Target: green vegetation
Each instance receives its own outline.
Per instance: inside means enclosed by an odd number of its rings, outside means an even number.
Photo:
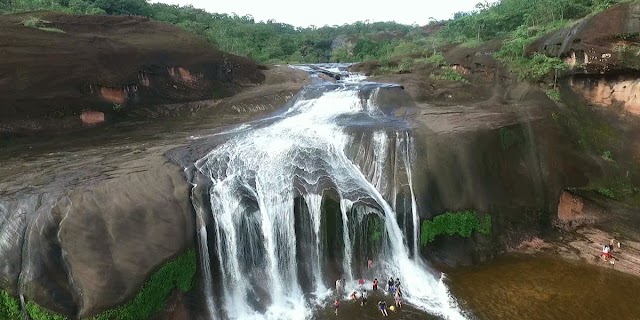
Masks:
[[[174,289],[178,289],[184,292],[191,290],[193,283],[197,267],[197,262],[195,250],[191,249],[176,259],[167,263],[162,268],[152,275],[150,279],[144,284],[140,292],[130,301],[124,305],[116,309],[109,310],[91,319],[93,320],[128,320],[147,319],[163,307],[166,300]]]
[[[608,161],[613,161],[612,152],[608,150],[607,150],[603,152],[602,157],[604,159]]]
[[[346,62],[373,60],[379,61],[383,72],[412,72],[419,63],[445,65],[446,61],[438,52],[444,45],[457,44],[463,47],[478,47],[487,41],[494,39],[502,39],[503,45],[495,55],[509,66],[522,80],[539,81],[566,66],[558,59],[539,54],[530,56],[525,53],[525,48],[547,32],[567,25],[571,22],[607,8],[621,0],[504,0],[477,3],[475,11],[456,13],[453,19],[446,21],[434,21],[425,28],[404,25],[391,22],[357,22],[349,25],[300,28],[271,20],[258,22],[250,15],[245,16],[211,13],[188,6],[183,7],[159,3],[149,3],[143,0],[13,0],[0,2],[0,13],[23,12],[37,10],[50,10],[78,14],[136,15],[170,23],[202,36],[223,50],[267,63],[285,63]],[[443,74],[435,73],[434,78],[465,82],[463,77],[443,70]],[[638,50],[630,45],[620,49],[620,54],[637,55]]]
[[[50,22],[37,17],[29,17],[22,21],[22,23],[24,26],[50,32],[64,33],[64,31],[60,29],[56,28],[46,27],[46,24],[49,24]]]
[[[167,263],[151,276],[134,298],[121,307],[106,311],[90,319],[93,320],[138,320],[147,319],[161,310],[173,290],[178,289],[184,292],[190,291],[193,285],[197,266],[197,260],[195,251],[191,249],[178,257]],[[20,309],[18,301],[0,289],[0,319],[19,319]],[[30,301],[26,305],[27,312],[33,320],[64,320],[68,318],[45,309]]]
[[[67,320],[68,318],[62,315],[56,314],[39,306],[30,300],[26,305],[27,312],[32,320]]]
[[[555,89],[551,89],[546,92],[547,96],[554,101],[558,102],[561,101],[561,97],[560,92],[558,88],[553,88]]]
[[[461,74],[450,68],[445,68],[441,69],[439,73],[434,73],[430,75],[431,79],[459,82],[467,84],[470,82],[461,75]]]
[[[481,218],[473,209],[472,211],[452,212],[446,212],[433,218],[432,220],[427,220],[422,223],[421,245],[424,246],[433,241],[434,241],[437,236],[445,234],[450,236],[457,235],[463,237],[469,237],[475,231],[485,235],[491,234],[491,215],[486,215]]]
[[[18,299],[13,297],[7,292],[3,290],[0,290],[0,319],[20,319],[20,305]]]

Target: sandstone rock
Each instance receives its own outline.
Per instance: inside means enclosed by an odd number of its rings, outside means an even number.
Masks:
[[[148,157],[143,160],[121,163],[119,168],[111,173],[111,179],[95,180],[90,184],[84,184],[68,191],[55,191],[29,195],[24,194],[0,203],[0,285],[14,294],[21,294],[47,309],[70,316],[88,317],[126,302],[136,294],[149,276],[167,261],[193,245],[194,222],[189,196],[190,185],[185,181],[180,170],[174,165]]]
[[[568,231],[574,230],[579,226],[595,224],[598,221],[599,209],[587,199],[585,199],[567,190],[563,190],[560,196],[558,207],[558,217],[557,225],[562,228]]]
[[[178,27],[140,17],[128,16],[78,16],[47,12],[0,15],[0,37],[3,41],[3,49],[0,53],[0,108],[0,134],[25,133],[60,127],[56,122],[69,121],[68,127],[82,127],[82,122],[78,117],[83,111],[89,109],[106,115],[128,113],[134,110],[153,110],[157,105],[229,97],[244,88],[263,82],[264,76],[254,61],[220,51],[205,40]],[[51,26],[60,29],[65,33],[48,32],[24,26],[20,21],[33,16],[49,21]]]

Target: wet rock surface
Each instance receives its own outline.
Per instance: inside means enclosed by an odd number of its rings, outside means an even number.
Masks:
[[[133,297],[150,275],[168,261],[194,245],[195,220],[190,200],[190,186],[180,166],[175,165],[165,154],[176,147],[189,144],[191,136],[205,136],[217,130],[261,116],[280,106],[309,81],[306,74],[284,67],[265,71],[267,78],[263,86],[249,88],[232,98],[214,101],[224,112],[211,112],[209,106],[196,110],[193,115],[185,115],[160,122],[134,122],[102,128],[92,134],[77,136],[61,135],[45,141],[29,137],[17,139],[2,149],[0,176],[0,275],[0,285],[14,295],[23,294],[26,298],[50,310],[73,317],[87,317],[120,305]],[[191,319],[183,313],[185,297],[175,297],[175,308],[167,311],[171,319]]]

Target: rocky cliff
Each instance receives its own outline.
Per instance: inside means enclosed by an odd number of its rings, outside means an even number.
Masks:
[[[180,28],[140,17],[126,16],[76,16],[46,12],[32,12],[21,14],[0,16],[0,38],[2,42],[0,53],[0,134],[23,133],[45,130],[66,130],[104,122],[133,113],[146,118],[162,104],[222,98],[238,93],[244,87],[256,85],[264,80],[264,76],[253,61],[219,51],[205,40]]]

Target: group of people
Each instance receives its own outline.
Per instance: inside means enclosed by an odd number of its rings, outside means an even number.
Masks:
[[[383,316],[388,316],[388,312],[387,309],[393,311],[402,307],[403,301],[403,293],[400,286],[400,278],[393,279],[391,276],[387,284],[387,290],[394,298],[395,302],[395,306],[391,306],[387,308],[387,304],[384,300],[380,300],[377,305],[379,310]],[[365,306],[368,299],[368,294],[367,290],[363,288],[365,282],[363,278],[358,280],[358,287],[360,291],[361,306]],[[346,284],[346,280],[344,278],[336,280],[336,292],[339,296],[345,292]],[[336,297],[334,304],[336,316],[340,306],[340,299]],[[350,299],[354,301],[358,299],[358,291],[353,291],[350,295]],[[374,292],[378,290],[378,278],[374,279],[372,288]]]
[[[601,258],[606,262],[607,261],[612,265],[616,264],[615,263],[615,259],[613,256],[614,247],[616,243],[616,239],[611,239],[610,244],[606,245],[603,246]],[[620,243],[618,240],[617,245],[619,249],[620,247]]]

